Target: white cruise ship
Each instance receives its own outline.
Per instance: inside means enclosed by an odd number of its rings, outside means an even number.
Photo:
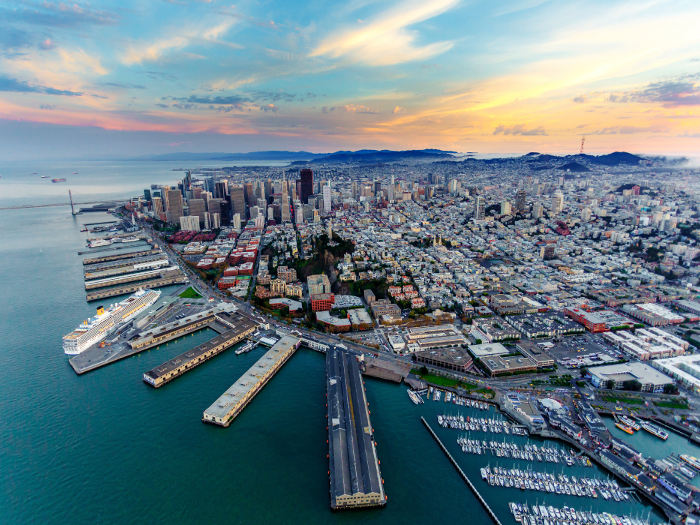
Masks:
[[[70,333],[63,337],[63,348],[65,353],[69,355],[76,355],[102,340],[117,327],[131,319],[143,310],[153,304],[161,295],[160,291],[145,289],[137,292],[123,301],[110,305],[106,310],[101,306],[97,308],[97,315],[85,321]]]

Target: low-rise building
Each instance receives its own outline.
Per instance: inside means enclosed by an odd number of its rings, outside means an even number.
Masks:
[[[663,392],[664,385],[673,384],[673,380],[666,375],[646,364],[639,362],[629,362],[625,363],[599,366],[589,368],[588,373],[591,379],[591,383],[598,388],[606,388],[611,385],[614,389],[622,389],[626,382],[637,381],[641,384],[641,390],[647,392]]]
[[[466,350],[459,348],[438,348],[440,349],[421,350],[414,352],[414,358],[416,362],[445,369],[465,372],[471,367],[473,360]]]

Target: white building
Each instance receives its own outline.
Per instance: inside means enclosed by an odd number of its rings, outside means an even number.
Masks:
[[[195,215],[191,216],[182,216],[179,218],[181,230],[188,231],[200,231],[200,220],[198,216]]]

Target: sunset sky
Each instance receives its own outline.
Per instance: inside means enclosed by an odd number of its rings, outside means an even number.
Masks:
[[[126,156],[182,151],[248,151],[278,149],[322,151],[365,148],[405,149],[430,147],[486,153],[577,152],[582,135],[589,153],[623,150],[641,153],[696,154],[700,151],[700,1],[652,1],[541,1],[418,0],[325,2],[320,0],[212,2],[126,0],[119,2],[0,2],[0,153],[4,158]]]

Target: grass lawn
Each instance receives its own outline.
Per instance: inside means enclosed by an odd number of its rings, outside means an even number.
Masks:
[[[613,402],[611,403],[618,402],[627,404],[642,405],[644,402],[642,398],[636,397],[628,397],[612,395],[603,395],[602,399],[607,402]]]
[[[477,385],[470,383],[460,381],[433,374],[421,374],[418,369],[414,369],[410,372],[420,377],[427,382],[435,385],[447,387],[458,387],[467,390],[472,390],[477,388]]]
[[[202,297],[195,289],[190,286],[178,296],[181,298],[200,298]]]
[[[688,404],[686,398],[679,398],[678,400],[660,401],[655,401],[654,404],[659,407],[665,408],[676,409],[688,409]]]

